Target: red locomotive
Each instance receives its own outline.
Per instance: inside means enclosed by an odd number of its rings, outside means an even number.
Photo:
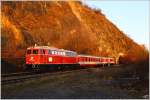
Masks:
[[[106,65],[115,64],[115,62],[114,58],[106,57],[101,57],[85,55],[78,55],[76,52],[62,49],[54,48],[55,47],[41,46],[33,46],[35,47],[31,47],[27,48],[26,57],[26,64],[28,68],[35,68],[35,69],[40,67],[40,68],[45,66],[51,68],[51,67],[55,67],[56,68],[62,66],[60,67],[69,66],[93,66]]]

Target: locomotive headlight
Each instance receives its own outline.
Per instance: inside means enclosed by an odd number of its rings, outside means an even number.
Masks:
[[[52,57],[49,57],[48,60],[50,62],[52,62]]]

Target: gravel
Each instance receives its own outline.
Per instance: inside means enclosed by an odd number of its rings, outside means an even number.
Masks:
[[[1,87],[2,89],[1,94],[2,92],[1,98],[6,99],[121,99],[119,98],[126,99],[142,98],[137,95],[131,95],[130,90],[124,89],[121,88],[118,81],[113,79],[113,77],[114,73],[120,70],[120,68],[115,68],[108,70],[107,70],[100,68],[93,68],[86,70],[73,73],[59,74],[59,75],[43,77],[38,79],[31,80],[13,85],[5,85]],[[108,74],[108,75],[106,74],[107,72]]]

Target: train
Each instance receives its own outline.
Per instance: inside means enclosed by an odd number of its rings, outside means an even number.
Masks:
[[[26,52],[25,61],[27,68],[28,69],[51,68],[63,68],[67,66],[68,67],[89,67],[100,66],[111,65],[115,64],[115,58],[111,57],[104,57],[94,56],[82,54],[78,54],[77,52],[68,50],[60,49],[54,47],[44,46],[34,46],[32,47],[28,47]]]

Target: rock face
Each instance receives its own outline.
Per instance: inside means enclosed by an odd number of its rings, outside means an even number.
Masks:
[[[72,1],[73,2],[57,1],[53,1],[45,2],[47,1],[38,2],[40,1],[35,2],[23,1],[24,2],[10,1],[6,1],[8,2],[3,1],[1,9],[2,13],[1,14],[2,23],[1,32],[1,36],[2,44],[1,42],[2,54],[2,58],[13,58],[24,57],[26,48],[35,44],[40,45],[47,45],[65,49],[73,50],[79,53],[86,54],[101,56],[107,56],[118,57],[121,52],[124,56],[128,61],[137,61],[142,60],[146,58],[148,54],[144,47],[140,46],[127,36],[105,17],[100,11],[92,9],[84,5],[80,2]]]

